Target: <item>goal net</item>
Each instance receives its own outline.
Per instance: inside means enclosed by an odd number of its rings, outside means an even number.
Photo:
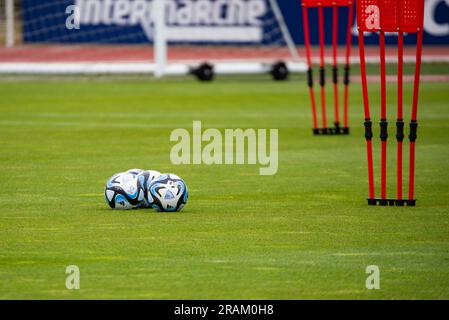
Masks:
[[[21,73],[153,73],[159,76],[170,74],[185,74],[204,63],[213,65],[216,73],[245,73],[268,72],[276,61],[285,61],[292,71],[305,71],[305,66],[299,58],[290,34],[290,27],[285,22],[282,1],[276,0],[44,0],[0,0],[0,39],[4,44],[0,49],[0,72]]]

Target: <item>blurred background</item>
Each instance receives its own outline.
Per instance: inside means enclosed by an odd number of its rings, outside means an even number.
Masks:
[[[86,0],[0,0],[0,73],[28,73],[154,73],[158,76],[170,74],[186,74],[205,63],[212,65],[215,72],[237,74],[271,72],[276,62],[284,61],[292,72],[304,72],[304,38],[301,3],[297,0]],[[425,0],[424,62],[449,62],[449,0]],[[348,15],[348,8],[340,8],[338,19],[338,44],[343,48],[346,42]],[[318,45],[318,17],[316,9],[310,9],[309,21],[312,44]],[[332,35],[332,8],[325,8],[325,41],[330,46]],[[414,46],[405,50],[405,62],[412,62],[414,58]],[[378,34],[366,34],[366,44],[378,44]],[[353,44],[357,45],[357,31],[355,21],[351,30]],[[378,51],[374,48],[367,52],[377,64]],[[387,33],[387,44],[395,44],[397,36]],[[415,44],[415,37],[411,35],[405,37],[405,44]],[[358,63],[357,50],[352,50],[351,63]],[[394,51],[389,53],[390,59],[394,59]],[[343,60],[344,50],[339,58]]]

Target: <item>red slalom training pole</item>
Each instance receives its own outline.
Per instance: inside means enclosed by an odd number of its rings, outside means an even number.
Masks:
[[[381,144],[381,198],[386,200],[386,169],[387,147],[387,142],[388,134],[387,130],[388,126],[386,110],[386,70],[385,35],[384,31],[380,31],[380,51],[381,85],[381,115],[380,126],[381,134],[380,132]]]
[[[333,57],[333,78],[334,100],[334,124],[336,128],[340,128],[339,113],[339,102],[338,79],[338,73],[337,58],[338,36],[338,7],[335,2],[332,7],[333,15],[332,21],[333,25],[332,41]]]
[[[402,173],[403,151],[404,128],[403,115],[403,32],[400,31],[398,34],[398,68],[397,81],[398,85],[397,106],[397,124],[396,122],[397,130],[396,136],[397,140],[397,199],[402,200]]]
[[[372,139],[373,135],[372,130],[372,125],[370,113],[369,101],[367,81],[366,68],[365,56],[364,41],[364,34],[362,30],[359,34],[359,46],[360,60],[361,78],[363,95],[364,107],[365,123],[364,121],[365,131],[366,147],[368,168],[369,199],[375,199],[374,183],[372,147]]]
[[[414,89],[412,111],[410,127],[410,133],[409,138],[410,142],[409,177],[409,200],[414,199],[414,189],[415,167],[415,144],[417,136],[417,114],[419,91],[420,73],[421,63],[422,49],[423,31],[421,27],[417,34],[417,42],[416,61],[414,81]]]
[[[348,116],[348,103],[350,76],[350,55],[351,51],[352,33],[353,18],[354,12],[353,13],[354,7],[352,1],[350,1],[348,16],[348,26],[346,44],[345,66],[344,81],[344,113],[343,117],[344,127],[346,131],[349,127]]]
[[[308,12],[307,8],[304,5],[302,6],[303,20],[304,38],[306,51],[306,56],[308,68],[307,74],[308,76],[308,81],[309,93],[311,101],[312,114],[313,118],[313,126],[314,130],[317,130],[318,126],[315,95],[313,85],[313,73],[311,56],[310,39],[310,35],[308,17]]]
[[[324,48],[325,44],[324,37],[324,18],[323,7],[319,5],[318,9],[319,29],[319,35],[320,57],[320,78],[321,100],[322,124],[323,128],[327,128],[326,109],[326,103],[325,80],[325,71]]]

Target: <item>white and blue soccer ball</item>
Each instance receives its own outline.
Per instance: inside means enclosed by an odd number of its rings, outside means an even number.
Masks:
[[[144,208],[152,208],[153,204],[152,199],[152,197],[149,197],[148,194],[149,187],[152,181],[159,177],[162,174],[158,171],[154,170],[145,170],[138,174],[137,178],[143,187],[144,189],[144,199],[139,207]]]
[[[188,199],[188,190],[184,181],[176,175],[172,174],[162,174],[150,183],[148,191],[148,200],[152,205],[153,208],[159,211],[166,212],[174,212],[182,210]]]
[[[104,191],[106,201],[111,208],[121,210],[126,210],[136,208],[140,206],[144,199],[144,189],[136,175],[128,172],[124,172],[113,175],[108,181]]]

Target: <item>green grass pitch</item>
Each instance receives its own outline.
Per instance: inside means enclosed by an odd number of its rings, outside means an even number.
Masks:
[[[449,299],[449,83],[422,83],[417,150],[416,195],[418,199],[416,208],[367,207],[367,179],[361,91],[359,84],[352,84],[350,100],[351,135],[346,137],[312,137],[308,92],[302,77],[283,83],[274,83],[263,76],[245,79],[228,78],[205,84],[185,79],[171,79],[159,82],[140,79],[106,79],[90,81],[83,78],[53,79],[21,79],[0,81],[0,299],[49,299],[290,299]],[[201,120],[204,128],[279,128],[279,170],[276,176],[260,176],[255,165],[211,166],[202,165],[176,166],[170,164],[170,132],[175,128],[191,129],[193,120]],[[113,173],[136,167],[176,173],[185,179],[190,189],[189,203],[181,214],[159,214],[147,209],[119,212],[108,209],[103,199],[103,185]],[[395,113],[394,85],[389,85],[390,134],[389,151],[389,193],[394,195],[395,163],[394,117]],[[81,272],[81,290],[65,289],[65,267],[78,264]],[[380,269],[381,290],[366,290],[367,265],[377,265]],[[378,120],[379,85],[371,84],[375,124]],[[405,86],[408,121],[411,83]],[[378,150],[376,146],[376,183],[379,183]],[[329,88],[329,114],[331,118],[331,92]],[[375,145],[379,145],[377,123]]]

